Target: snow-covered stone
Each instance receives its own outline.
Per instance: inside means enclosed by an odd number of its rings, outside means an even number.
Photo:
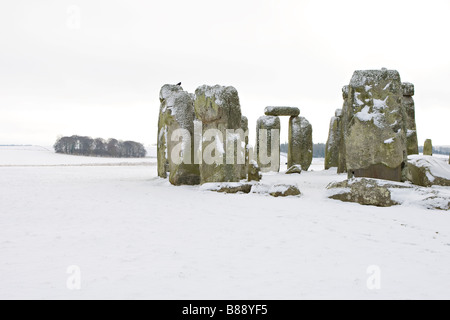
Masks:
[[[345,117],[344,124],[346,128],[345,140],[346,166],[350,176],[376,178],[398,181],[402,181],[402,169],[406,161],[407,154],[406,147],[406,138],[405,113],[402,105],[403,89],[399,73],[393,70],[378,70],[356,71],[353,76],[349,88],[348,109],[344,111]],[[388,139],[393,139],[393,143],[385,144]]]
[[[279,117],[275,116],[262,116],[257,121],[256,133],[257,135],[256,148],[257,162],[263,173],[264,172],[271,172],[269,171],[279,172],[280,168],[280,130],[281,126]]]
[[[328,140],[327,140],[325,152],[325,169],[327,170],[333,167],[339,167],[339,158],[341,143],[342,118],[343,114],[342,109],[337,109],[334,116],[331,120],[330,124]]]
[[[295,165],[300,165],[302,169],[307,172],[312,162],[313,154],[313,150],[312,127],[310,123],[306,118],[302,117],[291,117],[289,123],[289,130],[288,153],[288,168],[289,168]]]
[[[295,117],[300,115],[300,111],[298,108],[294,107],[266,107],[265,110],[265,115],[270,116],[293,116]]]
[[[227,134],[227,130],[241,130],[242,122],[241,108],[237,90],[233,87],[217,86],[208,86],[204,85],[196,89],[195,94],[195,115],[202,123],[203,136],[202,149],[203,160],[200,166],[201,183],[218,182],[237,182],[241,180],[242,173],[245,169],[245,149],[239,144],[236,145],[235,135],[231,136]],[[230,162],[227,158],[227,151],[234,146],[234,161]],[[244,152],[244,164],[240,163],[238,154]],[[220,133],[211,138],[207,135],[214,131]],[[214,158],[214,161],[205,161],[206,157]],[[234,138],[228,141],[229,136]],[[208,141],[205,141],[205,137],[208,137]]]
[[[164,85],[160,91],[160,110],[158,126],[158,149],[157,153],[158,163],[158,175],[162,178],[167,178],[167,173],[170,172],[169,181],[175,185],[195,185],[200,183],[200,177],[199,166],[195,164],[193,160],[194,150],[194,143],[192,137],[194,137],[194,106],[191,94],[183,90],[182,86],[172,85]],[[180,140],[174,141],[174,133],[180,129],[187,134]],[[172,154],[172,152],[178,152],[178,155]],[[173,161],[178,157],[180,161]]]
[[[212,191],[222,193],[227,193],[231,194],[242,193],[248,194],[251,191],[253,184],[249,183],[234,182],[234,183],[229,182],[227,183],[207,183],[203,184],[200,188],[201,191]]]
[[[406,136],[407,142],[407,151],[408,155],[419,154],[419,150],[417,134],[417,130],[415,118],[415,105],[413,97],[414,93],[414,85],[410,83],[402,83],[403,93],[403,97],[402,102],[406,117],[406,126],[407,134],[406,132],[407,138]]]
[[[329,191],[329,198],[346,202],[354,202],[362,205],[366,205],[382,207],[389,207],[400,204],[391,199],[391,192],[387,186],[379,183],[377,179],[356,178],[358,179],[352,179],[341,182],[330,184],[327,188]]]
[[[291,167],[286,171],[286,174],[300,174],[302,173],[302,169],[301,165],[295,165]]]
[[[406,178],[411,182],[416,185],[426,187],[430,187],[435,185],[444,186],[450,186],[450,166],[445,159],[429,156],[414,155],[408,157],[408,161]]]
[[[261,170],[257,162],[253,160],[249,162],[248,169],[248,181],[255,181],[259,182],[262,179]]]

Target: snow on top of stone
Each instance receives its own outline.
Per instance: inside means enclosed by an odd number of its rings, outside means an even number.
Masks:
[[[264,124],[265,126],[270,127],[277,126],[279,123],[279,118],[276,116],[263,116],[258,119],[259,122]]]
[[[337,109],[335,112],[335,117],[342,117],[343,115],[343,110],[341,109]]]
[[[213,86],[203,85],[196,89],[198,90],[205,94],[206,99],[207,98],[215,98],[215,103],[218,105],[222,105],[224,102],[222,97],[226,94],[231,94],[237,90],[234,87],[217,85]]]
[[[384,141],[385,144],[390,144],[394,142],[394,138],[391,138]]]
[[[380,70],[363,70],[355,71],[351,80],[350,85],[353,87],[362,87],[366,88],[366,86],[372,83],[376,83],[382,80],[400,80],[400,74],[395,70],[391,70],[384,69]]]
[[[432,183],[435,179],[434,177],[438,177],[450,180],[450,166],[448,163],[446,158],[442,158],[430,156],[418,155],[412,155],[408,157],[408,162],[409,162],[418,167],[422,167],[427,168],[433,177],[431,179],[429,175],[428,177]]]

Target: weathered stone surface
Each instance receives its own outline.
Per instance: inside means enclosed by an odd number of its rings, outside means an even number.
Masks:
[[[256,161],[253,160],[249,162],[248,169],[248,181],[255,181],[259,182],[262,179],[261,170]]]
[[[194,146],[192,139],[194,135],[194,110],[193,101],[191,95],[183,90],[181,86],[169,85],[164,85],[160,92],[160,111],[158,127],[158,149],[157,153],[158,169],[158,175],[163,178],[167,178],[167,172],[170,172],[169,181],[174,185],[195,185],[200,183],[200,174],[198,165],[193,164]],[[180,128],[187,134],[175,142],[174,138],[174,132],[179,130]],[[183,158],[171,153],[176,151],[183,155]],[[178,158],[181,161],[173,161]],[[180,148],[175,148],[180,145]]]
[[[342,117],[343,116],[342,109],[338,109],[335,113],[335,116],[331,119],[328,139],[326,144],[325,153],[325,171],[333,167],[339,167],[339,159],[341,144]]]
[[[295,117],[300,115],[300,111],[298,108],[294,107],[266,107],[265,110],[265,115],[270,116],[289,116],[289,117],[293,116]]]
[[[391,199],[391,193],[389,189],[390,185],[380,184],[380,180],[362,178],[358,178],[330,184],[327,188],[330,192],[329,198],[346,202],[351,202],[358,203],[362,205],[366,205],[382,207],[389,207],[400,204]]]
[[[280,130],[281,126],[279,117],[273,116],[262,116],[257,121],[257,135],[256,148],[257,162],[263,173],[272,171],[278,172],[280,168]]]
[[[423,155],[430,156],[434,155],[433,154],[433,148],[432,141],[431,139],[427,139],[424,144],[423,153]]]
[[[240,193],[242,193],[249,194],[254,184],[248,183],[234,182],[236,183],[209,183],[203,184],[201,188],[199,189],[202,191],[212,191],[222,193],[235,194]]]
[[[249,135],[248,118],[244,116],[242,116],[241,121],[241,126],[242,130],[245,132],[245,139],[243,143],[243,147],[245,148],[245,166],[242,167],[241,178],[242,179],[246,179],[247,177],[249,162]]]
[[[302,170],[307,171],[312,163],[313,155],[312,127],[308,120],[303,117],[291,117],[289,123],[289,133],[288,156],[288,168],[289,168],[295,165],[301,165]]]
[[[445,159],[432,157],[433,156],[424,156],[414,155],[408,157],[408,163],[406,171],[407,172],[406,176],[407,180],[418,186],[429,187],[436,185],[437,186],[450,186],[450,166]]]
[[[403,96],[414,96],[415,92],[415,89],[414,84],[406,82],[402,84],[403,94]]]
[[[301,193],[297,186],[293,185],[279,184],[280,185],[275,185],[269,189],[269,194],[274,197],[280,197],[297,196],[301,195]]]
[[[201,183],[216,182],[238,182],[241,178],[245,165],[245,150],[234,138],[236,135],[227,134],[227,130],[237,130],[243,132],[241,128],[242,119],[240,103],[238,93],[236,89],[232,87],[226,87],[217,85],[212,87],[204,85],[196,89],[195,96],[195,114],[198,119],[202,121],[203,127],[203,137],[202,150],[203,160],[200,166]],[[234,159],[227,159],[227,154],[232,148]],[[242,141],[246,138],[240,134]]]
[[[286,174],[300,174],[302,173],[302,169],[301,165],[295,165],[291,167],[286,171]]]
[[[344,86],[342,89],[342,95],[344,100],[343,105],[342,111],[341,126],[339,144],[339,154],[338,169],[338,173],[343,173],[347,172],[346,158],[345,139],[346,134],[347,130],[347,125],[350,120],[351,111],[349,110],[348,99],[349,90],[349,86]]]
[[[414,85],[410,83],[402,83],[403,91],[403,99],[402,103],[406,116],[406,121],[407,143],[407,151],[408,155],[419,154],[419,150],[417,134],[417,130],[415,118],[415,105],[413,97],[414,93]]]
[[[346,163],[349,177],[366,177],[398,181],[402,181],[402,170],[406,163],[407,154],[406,143],[406,136],[405,113],[402,105],[403,89],[399,73],[396,71],[383,69],[381,70],[355,71],[349,87],[348,109],[345,115],[346,119],[345,123],[346,129],[345,135]]]

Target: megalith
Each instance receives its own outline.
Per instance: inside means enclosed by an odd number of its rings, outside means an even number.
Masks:
[[[262,172],[279,172],[280,168],[280,134],[281,124],[279,116],[262,116],[257,121],[256,136],[257,134],[256,145],[256,152],[257,162]]]
[[[349,107],[348,101],[349,89],[349,85],[342,87],[342,94],[344,101],[342,110],[341,127],[339,143],[339,154],[338,169],[338,173],[343,173],[347,172],[346,155],[345,142],[345,138],[349,120],[350,122],[352,112]]]
[[[402,181],[402,171],[406,164],[407,158],[405,114],[402,104],[403,90],[400,74],[393,70],[382,69],[380,70],[356,71],[353,76],[349,87],[349,91],[347,119],[349,119],[345,135],[346,161],[349,177],[364,177],[398,181]]]
[[[167,173],[170,172],[169,180],[172,185],[196,185],[200,183],[200,177],[199,166],[194,163],[194,105],[192,97],[189,93],[185,92],[181,86],[173,85],[164,85],[160,91],[160,110],[158,126],[157,160],[158,164],[158,176],[162,178],[167,178]]]
[[[203,139],[201,148],[202,160],[200,166],[201,183],[226,182],[236,182],[240,181],[244,169],[245,171],[245,150],[242,146],[242,142],[245,142],[245,134],[242,129],[242,119],[240,102],[237,90],[233,87],[229,86],[209,86],[205,85],[196,89],[194,107],[196,116],[202,123],[202,133]]]
[[[342,120],[343,114],[342,109],[336,109],[335,116],[331,119],[328,139],[326,144],[325,155],[325,171],[333,167],[338,167],[339,165],[340,144],[341,136],[342,124]]]
[[[289,131],[288,154],[288,168],[297,165],[301,165],[302,171],[307,171],[312,163],[313,155],[313,150],[312,127],[310,123],[306,118],[302,117],[291,117],[289,121]]]
[[[413,97],[415,92],[414,85],[411,83],[402,83],[403,91],[403,106],[406,116],[406,125],[407,147],[407,151],[408,155],[419,154],[419,148],[418,143],[416,123],[415,116],[415,105]]]
[[[432,141],[431,139],[427,139],[424,144],[423,153],[423,155],[432,156],[433,154],[433,150]]]
[[[265,110],[265,115],[270,116],[283,116],[296,117],[300,115],[300,111],[298,108],[294,107],[266,107]]]

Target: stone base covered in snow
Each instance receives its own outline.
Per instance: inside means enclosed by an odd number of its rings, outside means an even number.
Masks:
[[[406,178],[411,182],[416,185],[426,187],[430,187],[435,185],[442,186],[450,186],[450,166],[447,162],[446,159],[429,156],[424,156],[414,155],[408,157],[408,164],[406,172]]]

